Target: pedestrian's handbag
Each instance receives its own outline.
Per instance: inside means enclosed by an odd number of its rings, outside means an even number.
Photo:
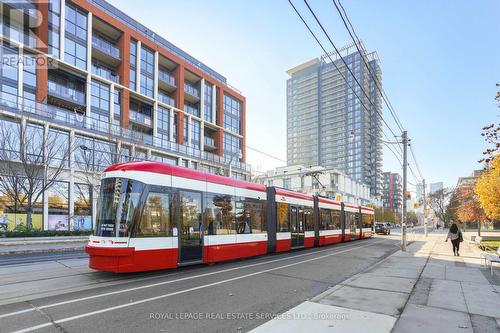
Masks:
[[[459,231],[459,242],[463,242],[463,236],[461,231]]]

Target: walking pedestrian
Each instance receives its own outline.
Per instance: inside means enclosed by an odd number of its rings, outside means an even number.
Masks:
[[[463,240],[463,237],[461,232],[456,224],[454,222],[450,228],[445,241],[446,243],[450,238],[451,240],[452,246],[453,248],[454,256],[459,256],[459,248],[460,242],[464,241]]]

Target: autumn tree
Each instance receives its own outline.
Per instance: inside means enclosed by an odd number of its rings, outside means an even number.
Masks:
[[[496,155],[489,164],[489,168],[484,172],[477,181],[474,190],[478,197],[479,203],[487,217],[492,220],[496,220],[500,219],[500,155]]]
[[[478,231],[478,235],[480,235],[481,229],[481,224],[486,218],[484,211],[478,201],[477,196],[474,191],[474,184],[467,186],[465,186],[457,190],[457,197],[460,202],[456,209],[456,214],[459,221],[463,223],[477,223]]]

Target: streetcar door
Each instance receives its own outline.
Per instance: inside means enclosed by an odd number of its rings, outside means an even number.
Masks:
[[[186,191],[180,190],[179,193],[179,262],[196,261],[201,261],[203,252],[203,237],[202,204],[202,196],[201,192]]]
[[[290,206],[290,219],[291,241],[291,248],[303,246],[304,242],[304,213],[302,208],[298,208],[294,206]]]
[[[357,219],[356,214],[357,213],[349,212],[350,220],[349,218],[350,226],[350,240],[354,240],[356,239],[357,227]]]

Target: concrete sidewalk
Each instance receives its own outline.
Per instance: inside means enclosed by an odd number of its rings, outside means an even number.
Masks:
[[[490,276],[489,269],[480,266],[479,254],[481,250],[463,241],[459,257],[453,256],[450,242],[444,243],[444,234],[430,234],[426,240],[423,235],[416,238],[406,252],[399,251],[367,270],[350,278],[312,299],[303,303],[272,320],[256,328],[252,332],[347,332],[454,332],[500,332],[500,269],[496,269],[494,276]]]
[[[73,251],[81,251],[88,242],[89,236],[57,236],[55,237],[42,237],[20,238],[0,238],[0,255],[25,254],[54,252]]]

